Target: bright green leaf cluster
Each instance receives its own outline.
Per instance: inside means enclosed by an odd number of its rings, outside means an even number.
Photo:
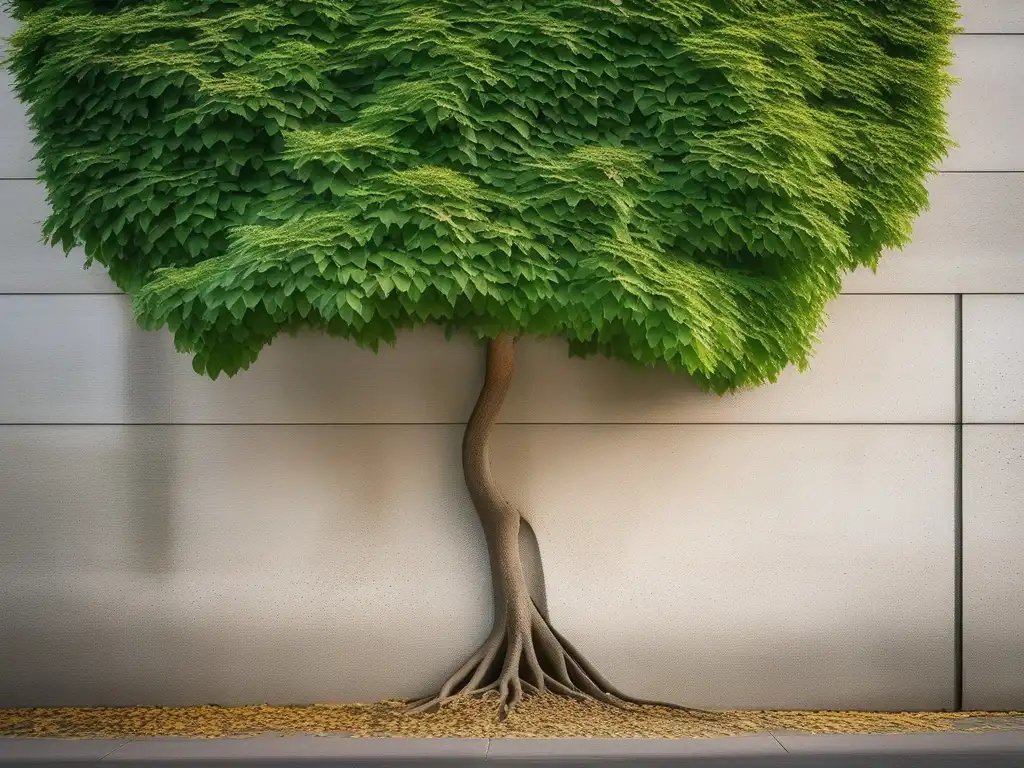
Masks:
[[[311,326],[375,349],[401,329],[432,322],[482,338],[505,333],[565,336],[573,354],[599,353],[643,364],[666,363],[716,392],[773,380],[788,363],[805,366],[827,303],[840,289],[841,275],[859,265],[874,266],[883,248],[903,245],[927,200],[924,181],[949,148],[943,104],[952,82],[946,71],[958,15],[952,0],[208,0],[8,0],[21,26],[10,42],[9,64],[19,97],[28,105],[52,212],[43,231],[50,242],[85,249],[133,299],[138,320],[147,328],[169,327],[198,370],[212,376],[246,368],[278,333]]]

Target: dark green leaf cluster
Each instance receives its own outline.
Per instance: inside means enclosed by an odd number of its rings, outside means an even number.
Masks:
[[[943,104],[949,90],[949,43],[958,19],[954,0],[112,0],[20,0],[9,4],[22,25],[10,42],[9,62],[20,98],[28,105],[53,213],[44,224],[48,241],[86,250],[133,299],[137,317],[146,328],[169,327],[198,370],[213,376],[247,367],[278,333],[311,326],[376,349],[402,329],[429,322],[484,338],[500,332],[565,336],[572,354],[596,353],[690,372],[707,389],[721,391],[771,380],[789,363],[805,366],[828,301],[839,291],[842,274],[858,265],[874,266],[883,248],[903,244],[926,201],[924,182],[949,147]]]

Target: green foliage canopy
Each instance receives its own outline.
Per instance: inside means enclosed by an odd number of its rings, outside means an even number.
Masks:
[[[718,392],[771,380],[790,362],[805,367],[828,302],[840,290],[842,273],[877,261],[883,248],[902,245],[927,201],[924,181],[949,147],[943,104],[951,85],[949,43],[959,16],[952,0],[152,0],[7,0],[21,26],[10,42],[9,61],[19,98],[28,105],[52,212],[43,227],[47,241],[69,249],[81,245],[133,299],[137,319],[147,328],[169,327],[199,372],[215,376],[246,368],[278,333],[311,326],[376,349],[399,329],[432,322],[483,338],[502,332],[565,336],[572,354],[599,354],[687,371],[704,387]]]

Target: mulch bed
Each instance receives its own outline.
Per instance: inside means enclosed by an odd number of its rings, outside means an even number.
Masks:
[[[630,706],[624,709],[557,696],[528,696],[504,722],[498,722],[496,693],[477,699],[454,701],[433,714],[409,714],[401,701],[389,700],[376,703],[299,706],[233,706],[0,709],[0,737],[114,738],[172,736],[200,738],[241,737],[258,735],[335,734],[356,737],[516,737],[711,738],[770,731],[797,731],[809,733],[895,733],[1024,729],[1024,713],[955,712],[723,711],[701,714],[653,706]]]

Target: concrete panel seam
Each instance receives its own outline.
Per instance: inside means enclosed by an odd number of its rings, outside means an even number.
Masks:
[[[783,744],[774,731],[769,731],[769,733],[772,737],[787,754],[789,753],[789,749]]]
[[[126,745],[134,741],[134,737],[123,740],[123,741],[101,757],[100,760],[101,761],[105,760]]]
[[[954,432],[954,498],[953,502],[954,524],[954,710],[961,711],[963,707],[963,603],[963,499],[963,328],[963,295],[957,295],[955,302],[955,341],[954,352],[955,382],[955,412],[956,422]]]

